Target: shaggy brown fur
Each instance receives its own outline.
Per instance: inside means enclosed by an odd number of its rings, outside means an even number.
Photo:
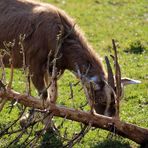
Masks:
[[[22,55],[20,52],[20,47],[18,43],[18,38],[20,34],[26,34],[26,37],[24,41],[24,48],[26,56],[27,64],[30,68],[30,70],[33,76],[32,79],[33,83],[40,93],[45,87],[44,80],[44,76],[46,72],[47,62],[47,56],[50,50],[54,55],[54,51],[56,47],[57,42],[56,38],[60,31],[63,30],[63,37],[71,30],[74,25],[74,21],[63,11],[49,4],[42,3],[28,0],[0,0],[0,48],[4,48],[3,41],[11,41],[14,39],[16,40],[16,44],[14,48],[14,67],[18,68],[22,67]],[[84,70],[86,70],[90,65],[90,69],[88,73],[87,77],[90,78],[94,76],[98,76],[97,82],[103,89],[104,85],[105,77],[105,72],[102,65],[100,58],[88,44],[84,36],[78,28],[79,27],[75,27],[73,32],[65,39],[59,52],[62,53],[62,57],[57,61],[57,66],[58,70],[63,72],[66,68],[71,71],[77,72],[76,67],[76,63],[79,67],[82,74]],[[8,61],[8,57],[4,57],[4,62],[7,66]],[[105,108],[99,112],[103,113]],[[48,70],[51,71],[51,68]],[[104,90],[101,92],[104,93]]]

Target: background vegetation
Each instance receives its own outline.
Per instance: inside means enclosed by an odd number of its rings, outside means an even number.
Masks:
[[[122,76],[140,80],[143,82],[139,85],[133,85],[125,87],[125,96],[122,101],[121,108],[121,116],[122,120],[144,127],[148,128],[148,39],[148,0],[80,0],[44,0],[44,2],[49,2],[57,6],[66,11],[69,15],[73,17],[84,32],[87,38],[90,43],[99,54],[103,57],[109,54],[109,49],[111,49],[111,39],[114,38],[118,42],[119,60],[121,64],[122,72]],[[112,147],[113,144],[115,148],[116,147],[137,147],[138,145],[133,142],[126,139],[122,139],[121,137],[108,138],[108,132],[98,129],[92,129],[84,138],[80,143],[75,145],[75,147],[91,147],[95,148],[104,147]],[[78,81],[76,79],[70,72],[66,71],[63,76],[59,81],[59,94],[58,103],[64,105],[71,107],[77,108],[81,105],[85,103],[85,97],[82,91],[78,91],[82,87],[80,86],[74,88],[74,100],[69,99],[70,92],[69,83],[75,83]],[[14,109],[9,115],[9,103],[5,108],[0,114],[0,129],[1,129],[17,117],[18,113],[18,109]],[[18,91],[24,92],[24,79],[21,71],[15,70],[15,80],[13,84],[14,89]],[[80,130],[79,124],[71,121],[67,121],[63,126],[60,132],[64,132],[64,129],[67,128],[68,134],[70,136]],[[7,137],[6,135],[5,139],[0,139],[0,147],[5,147],[6,143],[13,139],[15,137]],[[50,144],[53,143],[52,147],[60,147],[61,143],[50,139]],[[61,119],[54,118],[57,125],[61,123]],[[19,141],[17,146],[20,147],[21,140]],[[7,70],[7,75],[9,78],[9,70]],[[88,105],[84,110],[89,110]],[[34,96],[36,93],[34,90]],[[48,139],[47,137],[43,137]]]

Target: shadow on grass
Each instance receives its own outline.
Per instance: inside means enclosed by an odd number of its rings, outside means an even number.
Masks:
[[[131,42],[128,48],[123,51],[127,53],[137,54],[141,54],[146,51],[146,49],[142,42],[138,40],[137,41]]]
[[[43,134],[43,139],[42,139],[40,148],[50,148],[48,147],[55,148],[60,148],[64,145],[63,144],[61,140],[58,136],[59,135],[56,135],[54,131],[52,130],[54,129],[48,129],[44,135]]]
[[[118,140],[106,139],[108,140],[106,140],[102,142],[97,143],[96,145],[91,148],[131,148],[130,144],[129,143],[124,141]]]
[[[46,132],[33,147],[34,148],[34,147],[41,148],[59,148],[63,147],[63,144],[60,138],[55,133],[52,129],[48,129]],[[12,144],[12,145],[8,147],[11,148],[23,148],[30,147],[25,145],[27,143],[21,144],[23,143],[18,144],[20,143],[14,143],[16,144]]]

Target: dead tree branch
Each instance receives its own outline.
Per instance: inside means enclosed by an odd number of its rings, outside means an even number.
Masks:
[[[0,97],[3,98],[8,98],[8,100],[16,100],[20,103],[26,106],[35,108],[47,111],[50,110],[54,116],[65,118],[71,120],[83,123],[87,125],[89,125],[91,122],[92,127],[103,128],[101,129],[110,130],[113,125],[117,134],[132,140],[139,144],[143,144],[144,142],[148,141],[148,129],[142,128],[133,124],[123,122],[119,120],[116,120],[112,118],[103,116],[101,115],[97,115],[91,114],[87,112],[77,110],[55,105],[54,103],[48,102],[47,106],[46,107],[42,105],[42,100],[40,100],[37,98],[21,94],[12,90],[6,89],[6,91],[4,92],[0,92]],[[113,132],[115,131],[110,131]]]

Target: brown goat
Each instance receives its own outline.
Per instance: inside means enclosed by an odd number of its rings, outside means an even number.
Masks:
[[[30,69],[32,76],[32,82],[40,94],[45,87],[44,78],[47,71],[47,67],[48,53],[51,52],[52,53],[51,57],[53,58],[57,43],[57,36],[61,31],[63,32],[62,36],[67,35],[74,25],[74,21],[63,11],[49,4],[27,0],[0,0],[0,48],[5,48],[3,44],[4,41],[11,41],[15,38],[16,42],[13,56],[15,69],[22,67],[23,61],[22,55],[20,52],[20,46],[18,43],[20,34],[25,34],[26,37],[23,43],[24,48],[26,57],[26,62]],[[95,95],[94,102],[94,107],[97,113],[112,116],[115,114],[115,97],[113,89],[108,85],[107,80],[106,74],[103,67],[102,63],[99,57],[87,42],[84,36],[78,28],[79,27],[74,27],[74,29],[64,41],[61,47],[59,52],[62,56],[57,60],[57,67],[58,71],[63,73],[65,69],[72,71],[77,75],[78,73],[78,67],[82,76],[88,68],[89,66],[89,70],[86,77],[88,82],[93,81],[96,85],[93,91]],[[8,63],[8,57],[4,57],[4,64],[7,65]],[[52,64],[49,68],[49,74],[52,70]],[[48,94],[44,94],[45,99]]]

